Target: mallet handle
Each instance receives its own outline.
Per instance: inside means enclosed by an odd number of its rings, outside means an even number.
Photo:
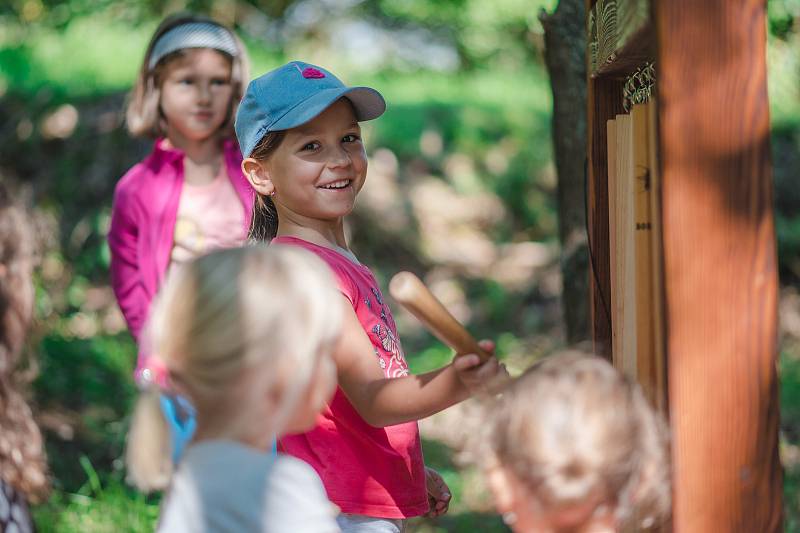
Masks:
[[[417,276],[410,272],[400,272],[393,277],[389,285],[389,290],[394,299],[410,312],[418,319],[440,340],[455,350],[457,354],[475,353],[484,361],[489,359],[490,355],[482,349],[474,338],[452,315],[444,306],[430,291]]]

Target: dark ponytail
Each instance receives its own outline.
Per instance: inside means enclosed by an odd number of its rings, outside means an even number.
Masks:
[[[278,216],[276,208],[271,197],[257,194],[256,200],[254,204],[248,238],[254,242],[269,242],[276,236],[278,224]]]
[[[257,194],[253,209],[248,237],[253,242],[269,242],[276,236],[278,227],[278,213],[271,196]],[[250,156],[260,162],[266,161],[275,150],[279,147],[285,136],[284,131],[276,131],[267,133],[256,146]]]

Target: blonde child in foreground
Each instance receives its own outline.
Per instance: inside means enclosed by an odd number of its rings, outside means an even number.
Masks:
[[[163,504],[158,532],[268,532],[319,533],[338,532],[333,505],[329,502],[319,478],[310,466],[292,457],[267,453],[276,436],[309,429],[336,386],[335,367],[330,355],[342,327],[339,297],[327,267],[309,252],[294,247],[277,245],[269,247],[255,246],[216,252],[188,263],[168,281],[156,305],[150,323],[154,345],[169,377],[166,392],[155,384],[140,397],[133,420],[127,454],[129,477],[140,489],[163,485],[172,473],[168,430],[159,406],[159,393],[186,395],[197,409],[197,430],[172,480]]]
[[[663,422],[647,403],[638,385],[631,383],[602,358],[571,351],[542,360],[516,380],[498,400],[486,410],[481,424],[485,432],[477,456],[482,458],[498,511],[516,533],[607,533],[645,529],[662,524],[670,509],[670,487],[667,431]]]

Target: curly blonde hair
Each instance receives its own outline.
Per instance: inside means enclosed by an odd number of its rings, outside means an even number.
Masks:
[[[30,302],[26,302],[26,292],[32,295],[33,285],[31,270],[33,252],[32,235],[27,221],[21,209],[15,205],[8,190],[0,183],[0,478],[22,493],[32,502],[41,501],[47,494],[49,487],[42,436],[33,418],[32,412],[19,388],[21,379],[16,371],[31,318]]]
[[[647,403],[639,386],[629,381],[604,359],[578,351],[568,351],[541,360],[511,384],[507,391],[487,406],[484,416],[485,431],[480,454],[487,463],[502,466],[528,487],[545,507],[555,507],[578,503],[597,493],[605,494],[608,503],[616,505],[616,516],[621,525],[629,524],[635,519],[639,526],[648,527],[662,523],[669,514],[671,498],[668,435],[664,422]]]

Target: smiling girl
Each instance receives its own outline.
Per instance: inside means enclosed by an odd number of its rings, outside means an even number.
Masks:
[[[255,194],[240,170],[241,158],[233,134],[233,118],[249,74],[244,47],[231,31],[213,20],[195,15],[176,15],[163,21],[151,39],[127,108],[127,126],[132,135],[156,139],[152,153],[126,173],[116,186],[109,237],[112,287],[131,333],[140,347],[135,377],[139,384],[165,379],[155,365],[148,365],[148,342],[139,335],[149,314],[151,303],[169,270],[211,250],[240,246],[245,240]],[[165,414],[173,421],[175,456],[179,455],[182,442],[192,429],[192,418],[186,415],[189,407],[164,397]]]
[[[424,465],[417,421],[455,404],[507,375],[495,357],[484,363],[474,354],[459,354],[451,364],[419,376],[410,374],[391,312],[370,269],[361,263],[348,246],[343,221],[352,211],[366,178],[368,161],[358,122],[377,118],[385,111],[384,99],[374,88],[346,86],[328,70],[295,60],[250,82],[236,116],[236,131],[244,155],[243,170],[259,195],[250,234],[256,239],[306,249],[322,259],[332,271],[340,294],[338,303],[343,317],[340,339],[333,351],[339,387],[318,417],[316,426],[304,434],[283,436],[279,441],[279,450],[308,462],[319,473],[330,499],[342,509],[338,522],[344,533],[403,533],[407,518],[425,514],[438,515],[446,513],[452,495],[440,475]],[[494,344],[485,341],[482,348],[493,353]]]

